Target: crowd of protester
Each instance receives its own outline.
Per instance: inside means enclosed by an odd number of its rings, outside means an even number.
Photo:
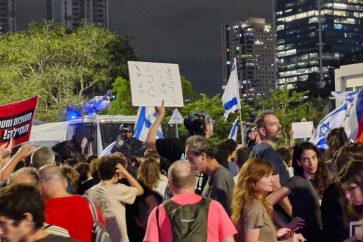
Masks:
[[[273,112],[264,112],[257,116],[254,127],[247,131],[248,145],[244,147],[229,139],[214,143],[210,138],[213,134],[213,121],[210,115],[204,111],[194,111],[183,120],[188,133],[186,137],[167,139],[154,138],[165,114],[163,103],[157,110],[158,116],[151,128],[144,144],[132,139],[132,128],[122,124],[112,154],[100,157],[94,156],[86,157],[75,140],[65,141],[51,148],[43,146],[37,147],[27,144],[15,149],[10,142],[0,147],[1,170],[0,209],[0,241],[16,242],[21,241],[73,241],[92,242],[94,220],[86,196],[95,204],[99,222],[109,234],[112,242],[201,241],[217,241],[270,242],[277,241],[300,242],[346,242],[363,241],[360,233],[349,236],[349,223],[363,219],[363,144],[349,141],[343,128],[331,130],[327,138],[328,150],[322,150],[307,141],[297,142],[291,147],[276,147],[281,133],[281,125]],[[363,230],[359,224],[357,231]]]

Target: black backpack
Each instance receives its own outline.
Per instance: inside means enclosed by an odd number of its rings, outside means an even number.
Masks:
[[[180,205],[176,203],[171,200],[166,201],[163,203],[171,224],[173,239],[174,242],[182,242],[199,241],[197,242],[207,241],[207,225],[209,206],[212,199],[206,198],[202,198],[199,202],[194,204]],[[159,229],[159,236],[160,236],[159,213],[159,208],[158,206],[156,211],[157,221],[157,225]]]

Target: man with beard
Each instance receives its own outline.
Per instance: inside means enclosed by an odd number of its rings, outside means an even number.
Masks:
[[[284,162],[278,153],[275,149],[275,145],[281,135],[281,126],[278,119],[274,113],[267,111],[259,114],[256,118],[255,122],[256,128],[260,136],[260,142],[254,146],[250,155],[251,159],[253,157],[261,158],[265,160],[270,162],[274,167],[274,171],[273,175],[274,181],[274,190],[280,187],[287,182],[290,177],[286,166]]]
[[[260,113],[255,120],[255,126],[260,137],[260,141],[253,148],[250,154],[250,158],[254,157],[263,159],[269,162],[274,166],[273,177],[273,190],[275,191],[287,182],[290,177],[289,175],[288,168],[279,154],[275,149],[275,145],[281,136],[281,125],[278,119],[274,113],[270,111]],[[274,211],[280,216],[272,216],[275,223],[281,226],[288,222],[290,217],[292,216],[292,208],[288,198],[284,198],[277,206],[274,206]],[[304,223],[301,219],[295,220],[299,225]],[[295,223],[292,220],[291,223]]]

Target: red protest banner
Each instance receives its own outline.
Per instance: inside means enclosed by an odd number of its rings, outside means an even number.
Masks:
[[[13,138],[13,146],[29,141],[32,125],[32,121],[34,116],[38,101],[38,97],[36,96],[29,99],[6,105],[0,106],[0,145],[8,142]]]

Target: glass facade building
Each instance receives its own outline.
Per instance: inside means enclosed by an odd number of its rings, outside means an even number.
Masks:
[[[275,0],[275,12],[277,52],[278,85],[282,85],[287,84],[289,88],[297,88],[299,83],[309,81],[316,84],[325,79],[329,80],[333,78],[331,73],[333,68],[339,66],[340,59],[352,52],[358,51],[363,49],[363,0]]]
[[[9,32],[14,32],[16,29],[15,8],[15,0],[0,0],[0,34],[3,34]]]
[[[48,19],[52,19],[56,22],[63,23],[70,29],[78,28],[84,19],[91,23],[100,25],[106,28],[109,26],[108,19],[108,0],[48,0]]]
[[[239,21],[222,25],[222,47],[223,69],[223,85],[227,83],[230,73],[230,69],[233,63],[233,59],[236,58],[239,81],[241,88],[241,98],[247,102],[251,106],[258,106],[258,98],[266,98],[270,96],[270,90],[276,88],[275,46],[273,30],[271,24],[266,24],[265,19],[257,18],[251,18],[247,21]]]

